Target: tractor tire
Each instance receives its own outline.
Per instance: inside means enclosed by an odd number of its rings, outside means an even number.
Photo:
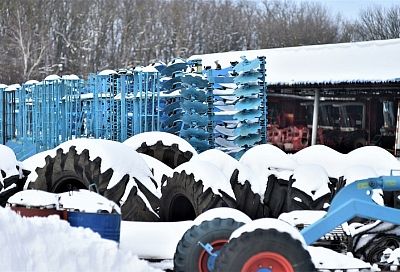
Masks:
[[[247,272],[260,271],[262,268],[271,269],[272,266],[272,271],[299,272],[317,271],[307,250],[303,248],[301,242],[292,238],[291,234],[280,232],[275,229],[256,229],[256,231],[244,233],[240,236],[231,240],[222,248],[218,257],[215,263],[215,271],[229,271],[233,272],[240,271]]]
[[[373,228],[361,233],[357,234],[353,239],[353,252],[354,256],[366,262],[375,263],[379,262],[383,252],[387,248],[400,248],[400,237],[396,234],[400,231],[400,227],[386,222],[381,222]]]
[[[173,222],[179,221],[192,220],[202,213],[212,208],[223,207],[227,207],[236,208],[236,201],[223,191],[220,191],[221,195],[215,195],[210,187],[204,191],[203,190],[204,186],[201,180],[196,181],[193,174],[188,175],[184,170],[181,173],[175,172],[172,177],[164,177],[162,182],[160,204],[160,221]]]
[[[180,150],[178,144],[173,144],[170,146],[165,146],[161,140],[154,144],[149,146],[145,142],[136,150],[138,153],[142,153],[150,156],[164,163],[173,169],[180,165],[180,164],[184,163],[188,161],[193,157],[193,153],[189,151],[184,152]]]
[[[192,271],[207,272],[212,270],[213,262],[209,255],[199,244],[199,242],[203,243],[204,245],[208,243],[214,248],[213,253],[216,253],[223,245],[227,243],[232,232],[244,224],[245,223],[237,222],[232,219],[226,219],[216,218],[209,221],[203,221],[200,225],[191,227],[190,229],[186,231],[182,238],[178,243],[174,257],[174,271],[179,272]]]
[[[127,221],[131,221],[152,222],[158,222],[159,218],[156,213],[152,212],[143,200],[138,194],[138,190],[137,187],[133,187],[130,192],[127,199],[121,207],[121,212],[122,220]]]
[[[264,218],[270,216],[270,209],[266,205],[261,202],[261,198],[259,194],[254,193],[251,188],[250,182],[246,180],[244,184],[238,183],[238,177],[239,171],[236,169],[233,173],[230,180],[231,186],[235,196],[236,201],[237,209],[243,212],[247,215],[252,219]]]
[[[118,204],[125,193],[127,185],[130,179],[128,174],[124,175],[118,183],[111,188],[106,189],[112,177],[114,170],[110,168],[101,174],[101,166],[102,160],[98,157],[93,160],[89,160],[89,152],[86,148],[79,154],[77,154],[76,147],[71,145],[67,153],[63,153],[63,150],[59,147],[54,158],[48,155],[45,159],[46,162],[43,168],[36,168],[37,178],[36,180],[28,184],[28,189],[33,189],[56,193],[60,193],[80,189],[89,189],[94,183],[99,194],[102,195]],[[133,221],[158,221],[158,217],[148,208],[143,200],[137,193],[138,188],[135,185],[131,190],[127,199],[121,207],[122,215],[122,220]],[[153,209],[158,209],[159,205],[159,200],[152,194],[148,190],[144,190],[143,195],[149,199],[149,202]]]
[[[6,177],[3,181],[4,187],[0,182],[0,205],[1,207],[5,207],[9,198],[18,192],[22,191],[26,180],[27,173],[25,171],[23,179],[18,176],[20,175],[15,175],[8,177]],[[5,176],[4,174],[3,179]]]
[[[101,158],[98,157],[93,160],[89,160],[89,152],[86,148],[78,155],[75,146],[71,146],[66,154],[60,147],[56,152],[55,157],[47,156],[45,159],[45,165],[41,168],[36,168],[37,178],[34,182],[30,182],[27,189],[35,189],[55,193],[60,193],[78,189],[87,189],[94,183],[97,187],[99,194],[104,195],[113,173],[111,168],[102,173],[100,169],[101,165]]]
[[[289,183],[287,180],[279,179],[274,175],[269,175],[268,180],[267,187],[265,192],[263,202],[266,207],[270,210],[270,217],[274,218],[278,218],[280,214],[287,211],[287,202],[286,202]]]
[[[329,205],[332,198],[331,193],[328,193],[314,200],[311,196],[297,188],[291,186],[295,180],[289,179],[289,185],[287,195],[287,212],[298,210],[323,210],[327,208],[325,204]]]

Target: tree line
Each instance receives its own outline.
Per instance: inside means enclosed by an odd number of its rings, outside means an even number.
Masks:
[[[29,79],[41,79],[50,74],[76,74],[82,76],[108,68],[117,69],[149,64],[157,60],[166,62],[177,56],[186,58],[194,54],[293,46],[395,38],[400,38],[400,6],[394,6],[390,9],[374,8],[363,10],[355,21],[346,20],[338,14],[331,14],[321,5],[310,2],[275,1],[271,0],[257,1],[232,0],[63,0],[1,0],[0,5],[0,83],[8,84],[25,81]]]

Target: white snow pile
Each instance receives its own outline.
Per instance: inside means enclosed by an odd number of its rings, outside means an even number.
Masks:
[[[0,175],[0,182],[2,183],[4,178],[12,176],[15,175],[19,175],[19,172],[16,167],[19,163],[17,160],[15,155],[12,149],[4,145],[0,145],[0,170],[4,171],[5,175],[5,177],[1,174]]]
[[[75,191],[66,192],[58,194],[59,198],[59,202],[60,206],[65,209],[69,209],[78,210],[82,212],[92,213],[96,213],[99,211],[106,211],[111,214],[114,210],[115,211],[120,214],[121,214],[120,208],[117,204],[98,194],[87,190],[81,190]],[[26,192],[31,190],[27,190]]]
[[[324,168],[321,167],[321,166],[309,164],[307,165],[301,165],[294,169],[293,173],[293,177],[295,180],[292,185],[293,187],[298,189],[306,193],[310,196],[315,200],[331,192],[328,185],[330,181],[329,180],[328,175]]]
[[[135,135],[125,141],[123,143],[137,150],[144,142],[149,146],[156,144],[156,143],[161,140],[165,146],[172,146],[172,144],[177,144],[179,148],[182,152],[190,151],[193,155],[197,155],[197,153],[193,146],[185,140],[173,134],[164,132],[152,131],[154,132],[146,132]]]
[[[222,151],[217,149],[209,149],[199,154],[199,155],[192,159],[193,160],[199,160],[211,163],[221,170],[228,180],[230,179],[234,171],[237,169],[241,172],[245,171],[249,171],[245,165],[239,163],[236,159]],[[241,182],[244,183],[244,180]]]
[[[349,169],[353,168],[352,175],[357,172],[355,167],[362,171],[366,171],[366,168],[370,168],[368,171],[369,174],[373,174],[378,176],[383,175],[390,175],[392,170],[400,170],[400,162],[394,156],[384,149],[376,146],[367,146],[356,149],[347,154],[343,154],[323,145],[314,145],[301,150],[292,155],[294,160],[299,164],[315,164],[324,168],[330,177],[338,178],[346,173],[349,174]],[[361,173],[359,174],[365,178],[367,178],[365,174]]]
[[[202,180],[203,187],[203,191],[205,191],[210,187],[215,195],[221,195],[220,190],[224,192],[230,196],[235,200],[235,196],[231,187],[229,179],[212,163],[200,160],[191,160],[178,166],[174,171],[180,173],[184,170],[188,175],[193,174],[196,181]]]
[[[25,190],[17,193],[10,197],[7,202],[14,205],[24,206],[37,207],[49,207],[47,208],[56,207],[59,203],[59,196],[56,194],[40,190]]]
[[[139,154],[146,163],[150,169],[153,174],[154,178],[157,184],[157,189],[161,195],[161,183],[163,175],[165,175],[168,177],[172,177],[173,175],[174,170],[167,165],[160,161],[146,154],[140,153]]]
[[[129,251],[122,249],[118,249],[117,243],[113,241],[99,238],[101,237],[89,229],[71,227],[66,221],[61,220],[56,216],[52,216],[45,218],[34,217],[32,218],[23,218],[18,215],[7,208],[0,208],[0,228],[2,231],[0,237],[0,246],[3,250],[0,265],[0,271],[97,271],[141,271],[145,272],[162,271],[153,268],[144,261],[140,260]]]
[[[22,206],[39,207],[55,207],[70,210],[78,210],[82,212],[95,213],[99,211],[106,211],[110,213],[114,211],[120,214],[121,211],[118,205],[97,193],[82,189],[77,191],[71,191],[58,194],[37,190],[27,190],[21,191],[15,194],[8,199],[8,203]]]
[[[283,151],[277,147],[270,144],[263,144],[261,145],[255,146],[244,153],[239,161],[242,165],[246,166],[250,171],[239,173],[239,180],[249,180],[253,192],[257,193],[262,197],[263,197],[267,186],[268,178],[272,173],[279,178],[289,180],[289,176],[293,174],[293,170],[297,167],[297,163]]]
[[[293,159],[299,164],[309,164],[318,165],[324,168],[327,172],[330,177],[340,177],[343,173],[343,166],[345,166],[345,155],[329,147],[322,145],[314,145],[305,148],[299,151],[292,155]]]

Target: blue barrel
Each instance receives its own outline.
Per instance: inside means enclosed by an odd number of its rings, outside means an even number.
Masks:
[[[71,226],[78,227],[86,227],[91,229],[95,232],[99,233],[102,238],[107,239],[113,240],[119,243],[120,237],[121,215],[117,213],[90,213],[70,211],[69,210],[67,219]]]

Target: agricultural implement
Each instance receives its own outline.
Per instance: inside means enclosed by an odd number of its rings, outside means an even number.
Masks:
[[[341,189],[334,198],[327,213],[321,219],[299,231],[294,227],[285,222],[278,219],[265,218],[243,223],[228,219],[215,218],[210,221],[205,221],[187,231],[178,245],[174,258],[174,264],[176,271],[181,271],[193,269],[200,271],[228,271],[259,272],[292,272],[317,271],[316,266],[311,259],[307,246],[311,245],[326,234],[342,224],[354,218],[363,218],[371,220],[380,220],[400,226],[400,210],[379,205],[373,201],[373,190],[380,189],[384,191],[400,191],[400,176],[394,176],[392,172],[391,175],[365,179],[356,181]],[[190,236],[199,240],[191,244]]]

